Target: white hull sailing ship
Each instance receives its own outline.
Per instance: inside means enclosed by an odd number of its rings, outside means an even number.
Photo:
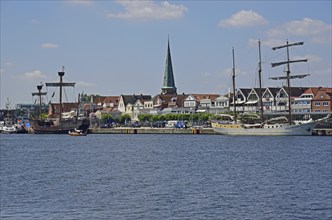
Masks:
[[[291,125],[282,123],[272,124],[264,123],[260,126],[256,126],[254,127],[249,125],[238,123],[222,124],[224,123],[212,122],[212,126],[215,132],[226,135],[243,135],[256,136],[254,135],[261,136],[301,136],[312,135],[313,130],[318,121],[312,121],[310,122],[306,122],[302,124],[293,124]]]
[[[312,135],[314,128],[318,122],[324,119],[314,121],[312,120],[304,121],[300,123],[296,124],[292,121],[291,109],[290,102],[291,104],[290,95],[290,79],[297,78],[302,78],[308,75],[290,75],[290,68],[289,64],[296,62],[306,62],[308,59],[298,60],[289,61],[289,54],[288,47],[298,45],[303,45],[303,42],[300,42],[292,44],[288,44],[287,40],[287,44],[283,46],[273,48],[273,50],[280,49],[286,47],[287,51],[287,61],[283,62],[276,63],[272,63],[271,66],[273,67],[285,64],[287,64],[287,76],[279,77],[275,77],[271,79],[287,79],[288,94],[289,100],[288,117],[287,122],[269,121],[263,121],[264,117],[263,116],[262,88],[261,85],[261,62],[260,41],[259,44],[259,82],[260,86],[259,97],[261,116],[261,122],[257,124],[247,124],[237,121],[237,116],[235,102],[236,104],[235,95],[235,72],[234,49],[233,50],[233,100],[234,116],[230,122],[230,120],[224,121],[215,121],[211,123],[212,127],[215,132],[225,135],[246,135],[269,136],[301,136]]]
[[[62,87],[69,86],[73,87],[76,83],[64,83],[62,79],[65,73],[63,69],[61,72],[57,72],[60,77],[60,83],[46,83],[46,86],[53,87],[60,87],[59,104],[59,110],[58,114],[54,114],[52,117],[48,117],[45,121],[41,117],[42,113],[41,106],[42,104],[41,97],[47,94],[42,92],[41,93],[42,85],[37,85],[38,93],[33,93],[31,94],[39,96],[40,102],[40,119],[34,120],[31,121],[31,128],[33,129],[33,133],[38,134],[68,134],[68,132],[75,129],[79,129],[84,131],[88,130],[90,123],[89,118],[84,117],[80,117],[78,114],[79,103],[77,103],[77,108],[76,112],[67,113],[63,113],[62,92]]]

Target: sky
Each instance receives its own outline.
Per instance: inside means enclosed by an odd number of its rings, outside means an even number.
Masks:
[[[33,104],[36,98],[30,93],[37,92],[36,86],[48,82],[57,82],[59,78],[57,72],[61,71],[63,66],[65,71],[64,82],[76,82],[75,88],[66,88],[64,101],[76,101],[78,93],[95,94],[106,96],[141,94],[153,96],[161,92],[165,65],[168,39],[170,44],[175,82],[178,93],[195,94],[226,94],[232,87],[232,48],[234,48],[235,59],[236,87],[247,88],[258,87],[258,40],[261,41],[263,87],[280,87],[287,84],[282,81],[275,81],[268,78],[285,74],[285,66],[271,67],[271,62],[281,62],[286,60],[286,49],[272,50],[272,47],[285,45],[286,43],[305,42],[302,46],[289,47],[290,60],[307,59],[309,61],[290,64],[291,74],[310,74],[307,78],[291,80],[291,86],[314,87],[332,87],[331,53],[332,30],[331,1],[198,1],[106,1],[96,0],[30,1],[0,0],[0,7],[0,38],[0,74],[1,110],[9,99],[12,108],[17,104]],[[56,95],[52,98],[54,89],[44,86],[42,91],[49,93],[43,100],[57,102]]]

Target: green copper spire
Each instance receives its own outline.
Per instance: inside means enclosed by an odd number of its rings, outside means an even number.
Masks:
[[[170,51],[169,38],[168,39],[168,45],[166,61],[165,68],[163,85],[162,90],[162,94],[177,94],[177,90],[175,86],[172,64],[171,55]]]

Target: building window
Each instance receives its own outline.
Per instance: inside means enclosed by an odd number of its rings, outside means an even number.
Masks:
[[[328,102],[325,102],[325,101],[321,104],[324,106],[328,106]]]
[[[315,106],[320,106],[320,102],[315,102]]]

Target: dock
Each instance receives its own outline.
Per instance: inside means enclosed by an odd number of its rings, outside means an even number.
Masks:
[[[143,127],[139,128],[123,127],[119,127],[117,128],[90,128],[90,133],[95,134],[216,134],[212,128],[189,128],[185,129],[167,128],[157,128]]]
[[[194,134],[213,135],[218,134],[211,128],[189,128],[185,129],[167,128],[157,128],[143,127],[139,128],[125,127],[118,127],[114,128],[91,128],[89,129],[89,133],[94,134]],[[321,127],[317,127],[314,132],[313,135],[324,136],[332,136],[332,130],[331,128]]]

